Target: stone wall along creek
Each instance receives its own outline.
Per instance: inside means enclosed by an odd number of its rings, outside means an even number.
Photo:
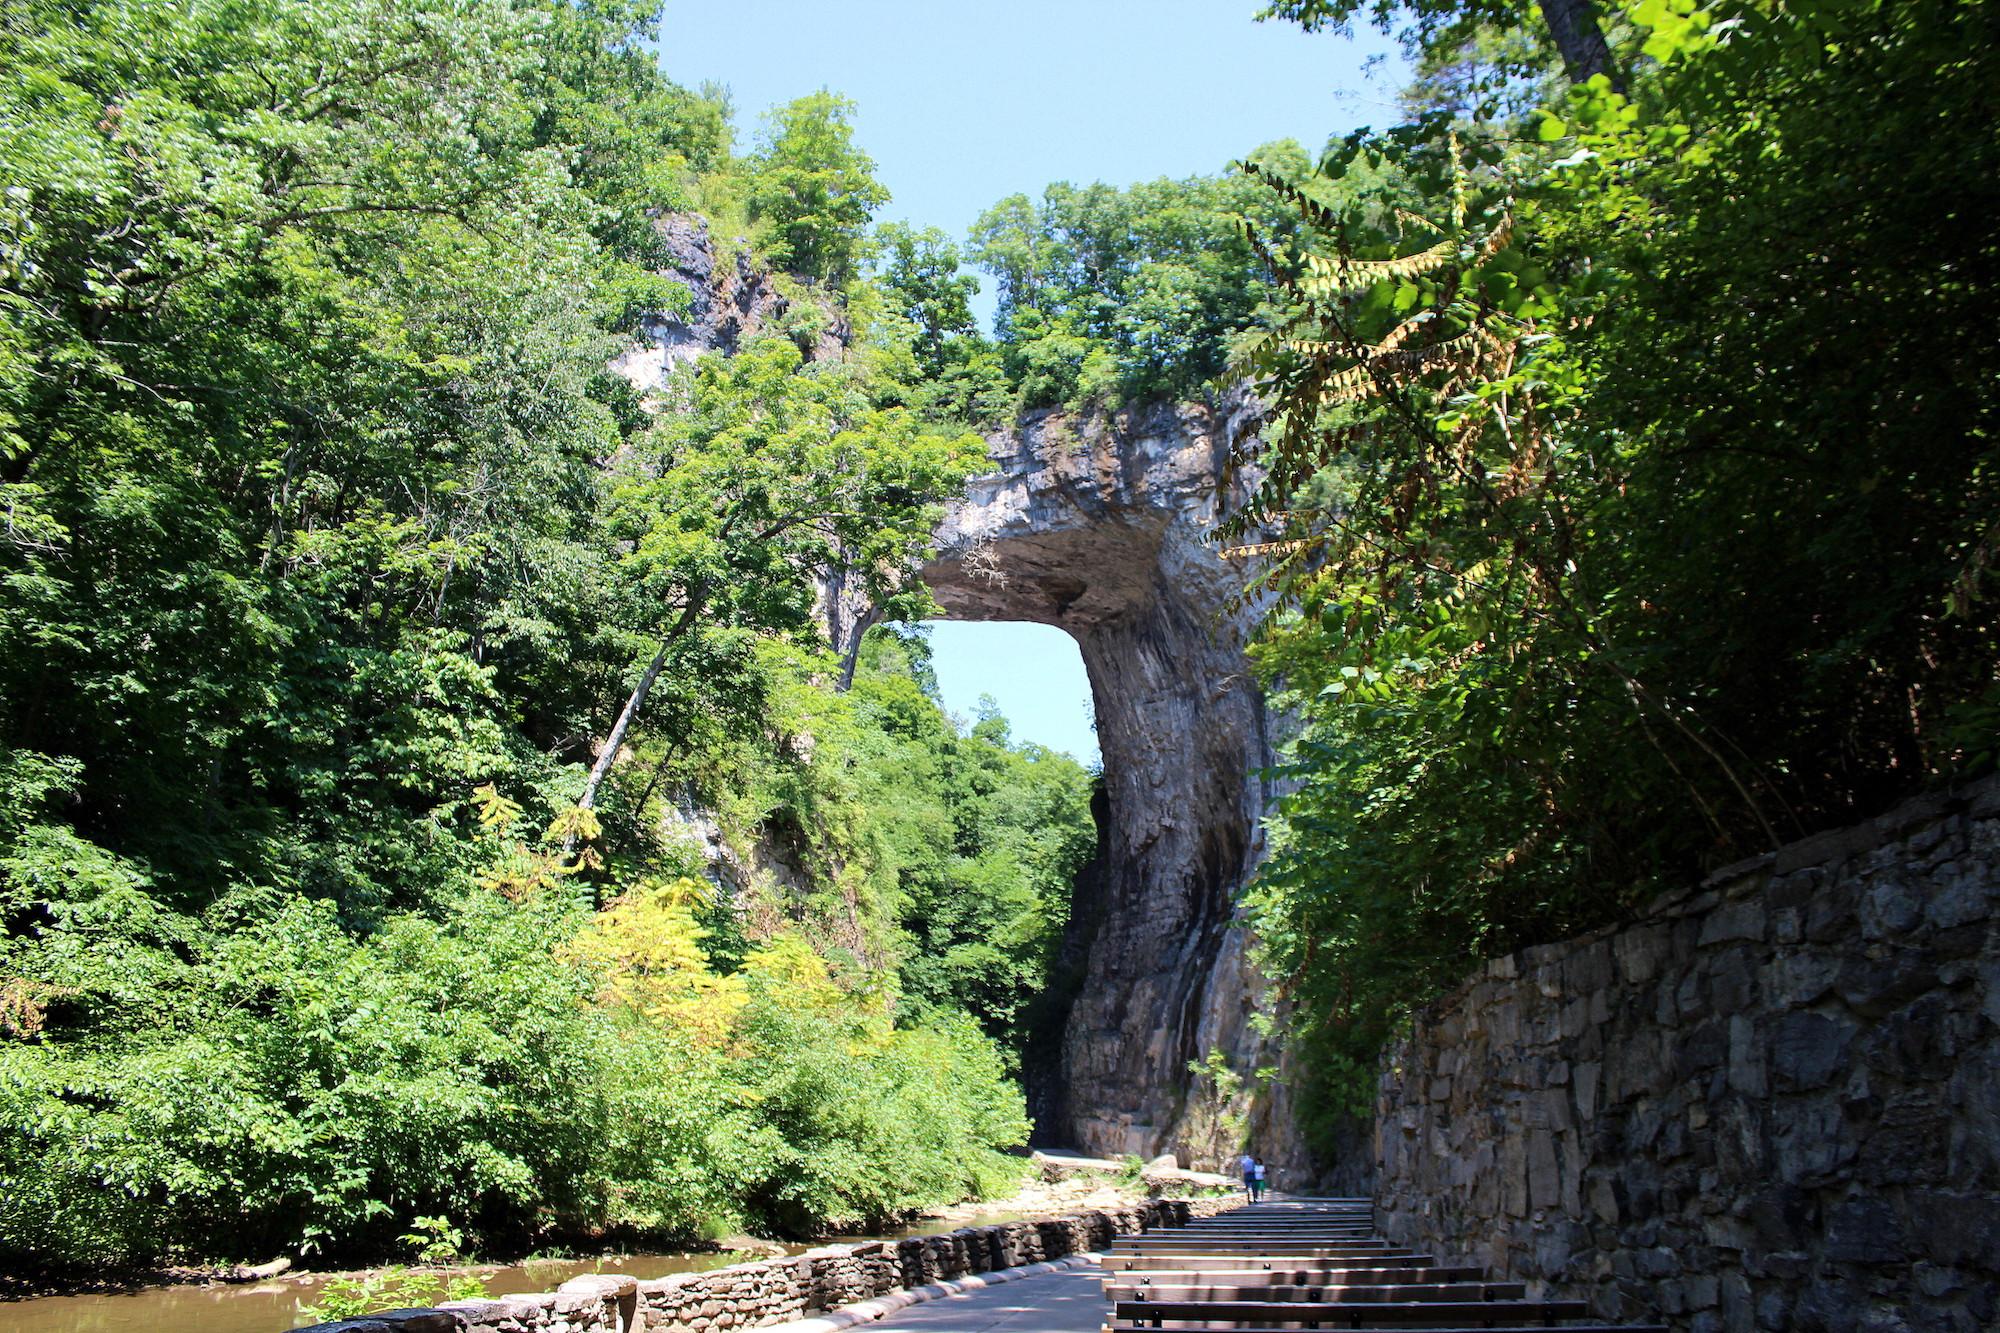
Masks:
[[[1588,1300],[1600,1318],[1655,1319],[1698,1333],[1796,1329],[1856,1333],[2000,1329],[2000,779],[1954,796],[1920,800],[1861,827],[1825,834],[1719,873],[1698,889],[1666,897],[1633,923],[1496,960],[1426,1012],[1385,1060],[1377,1118],[1378,1216],[1387,1236]]]
[[[725,1331],[790,1322],[938,1282],[1059,1259],[1106,1248],[1113,1238],[1216,1214],[1241,1205],[1241,1196],[1184,1200],[1148,1200],[1125,1207],[961,1229],[942,1235],[826,1246],[796,1257],[748,1262],[713,1271],[638,1281],[628,1276],[581,1276],[550,1293],[448,1303],[432,1309],[394,1311],[314,1326],[302,1333],[638,1333],[642,1330]]]

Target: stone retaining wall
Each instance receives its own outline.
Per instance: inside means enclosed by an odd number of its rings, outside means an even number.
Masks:
[[[942,1235],[828,1246],[796,1257],[748,1262],[709,1272],[647,1280],[597,1275],[575,1278],[552,1293],[448,1303],[435,1309],[397,1311],[314,1326],[301,1333],[637,1333],[641,1330],[723,1331],[783,1323],[936,1281],[1019,1266],[1105,1248],[1113,1238],[1216,1214],[1241,1205],[1240,1195],[1190,1200],[1151,1200],[1124,1207],[1026,1221],[964,1228]]]
[[[1562,1294],[1586,1297],[1601,1318],[1661,1318],[1685,1330],[1966,1330],[2000,1326],[2000,783],[1986,781],[1954,798],[1923,799],[1859,828],[1817,837],[1718,874],[1700,889],[1661,899],[1637,922],[1497,960],[1427,1011],[1385,1060],[1377,1123],[1379,1221],[1385,1233]]]

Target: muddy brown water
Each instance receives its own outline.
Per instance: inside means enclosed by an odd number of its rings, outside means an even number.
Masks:
[[[55,1296],[0,1303],[0,1333],[278,1333],[314,1322],[299,1311],[312,1303],[331,1274],[304,1274],[252,1284],[215,1284],[158,1286],[117,1293]],[[493,1295],[533,1293],[551,1290],[573,1276],[597,1272],[629,1274],[643,1279],[717,1268],[760,1256],[740,1252],[620,1256],[582,1260],[531,1260],[517,1265],[474,1268]]]
[[[299,1309],[312,1303],[331,1274],[301,1274],[253,1284],[207,1284],[146,1287],[127,1292],[56,1296],[0,1302],[0,1333],[278,1333],[312,1323]],[[531,1260],[517,1265],[474,1268],[492,1295],[539,1293],[552,1290],[571,1277],[596,1272],[627,1274],[641,1279],[705,1271],[764,1256],[751,1253],[725,1252],[634,1255],[572,1260]],[[874,1235],[836,1238],[830,1244],[934,1234],[955,1229],[952,1223],[933,1221]],[[960,1225],[987,1225],[1028,1219],[1025,1213],[994,1213]],[[802,1253],[808,1245],[787,1245],[787,1253]]]

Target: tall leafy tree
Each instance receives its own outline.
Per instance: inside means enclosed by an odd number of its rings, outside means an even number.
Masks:
[[[1039,204],[1017,194],[983,213],[973,230],[971,255],[997,280],[997,331],[1010,377],[1029,406],[1095,398],[1127,399],[1198,393],[1225,370],[1230,337],[1250,325],[1259,304],[1269,294],[1269,276],[1241,231],[1241,216],[1255,213],[1274,228],[1288,225],[1263,194],[1234,177],[1147,181],[1122,190],[1100,183],[1080,188],[1061,182],[1048,187]],[[1275,144],[1258,151],[1259,161],[1298,162],[1304,157],[1295,145]]]
[[[884,223],[877,231],[879,278],[892,311],[913,326],[918,371],[927,378],[937,378],[950,372],[955,345],[977,333],[969,302],[978,290],[978,279],[961,271],[961,254],[945,233],[934,227],[915,229],[901,223]]]
[[[591,562],[597,468],[638,416],[602,371],[635,267],[609,217],[636,207],[629,154],[662,152],[667,118],[647,142],[593,146],[602,202],[570,172],[561,123],[538,123],[536,98],[585,98],[594,62],[620,64],[619,106],[686,105],[657,75],[649,85],[624,60],[636,17],[558,6],[147,4],[12,6],[0,80],[8,180],[0,404],[15,522],[0,620],[0,689],[9,744],[77,760],[77,824],[192,893],[215,875],[241,875],[337,896],[363,915],[436,879],[450,846],[420,835],[465,776],[541,765],[502,702],[512,678],[541,671],[545,624]]]
[[[956,490],[983,448],[977,437],[932,425],[902,408],[874,408],[858,375],[842,364],[807,365],[789,340],[756,341],[729,358],[707,358],[694,372],[682,410],[670,412],[622,459],[607,519],[624,548],[613,569],[628,608],[622,618],[651,649],[593,767],[580,803],[589,808],[662,669],[682,642],[706,631],[733,626],[799,634],[810,630],[815,576],[851,574],[854,590],[890,616],[929,605],[914,566],[927,546],[943,499]]]
[[[781,268],[840,287],[852,280],[864,255],[867,225],[875,210],[890,199],[887,189],[875,178],[873,160],[854,144],[852,120],[857,107],[851,100],[823,89],[773,110],[766,118],[760,143],[749,163],[748,206],[768,257]]]
[[[1286,316],[1246,349],[1280,412],[1263,464],[1267,481],[1238,528],[1278,599],[1261,652],[1272,681],[1303,718],[1274,858],[1256,894],[1263,934],[1345,1056],[1367,1061],[1395,1010],[1455,974],[1468,953],[1501,951],[1602,921],[1658,887],[1993,764],[1996,625],[1991,603],[1993,345],[1964,335],[2000,280],[1994,228],[1946,222],[1988,215],[1995,140],[1971,130],[1990,98],[1990,7],[1830,0],[1795,6],[1633,6],[1629,97],[1601,76],[1563,90],[1517,127],[1431,118],[1340,145],[1310,179],[1255,173],[1297,212],[1304,238],[1270,253],[1287,291]],[[1356,187],[1342,176],[1354,159],[1387,163],[1388,176]]]

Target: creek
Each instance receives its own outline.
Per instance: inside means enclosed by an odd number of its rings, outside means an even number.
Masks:
[[[278,1333],[313,1322],[299,1313],[336,1274],[301,1273],[255,1283],[209,1283],[149,1286],[126,1291],[51,1296],[0,1302],[0,1333]],[[745,1252],[620,1255],[578,1259],[534,1259],[511,1265],[476,1266],[470,1269],[484,1279],[490,1296],[550,1291],[571,1277],[596,1272],[626,1274],[643,1279],[714,1269],[764,1256]],[[958,1225],[930,1219],[907,1228],[819,1243],[847,1243],[940,1233]],[[1023,1220],[1030,1214],[997,1212],[980,1214],[978,1225]],[[804,1253],[812,1245],[786,1244],[787,1254]]]

